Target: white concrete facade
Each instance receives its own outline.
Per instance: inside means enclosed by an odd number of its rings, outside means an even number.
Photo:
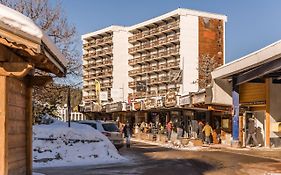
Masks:
[[[120,93],[116,94],[112,94],[112,96],[113,102],[126,101],[127,101],[128,97],[128,86],[129,78],[128,73],[129,69],[128,62],[130,55],[129,57],[128,50],[129,46],[128,37],[129,33],[128,32],[124,27],[122,30],[119,30],[113,31],[113,79],[113,83],[112,88],[118,91],[114,91]]]
[[[108,102],[116,102],[123,101],[127,102],[129,95],[135,93],[137,87],[131,88],[130,83],[134,85],[139,81],[146,81],[146,84],[150,83],[156,79],[157,86],[150,85],[149,89],[141,97],[146,97],[165,96],[171,90],[176,90],[178,95],[185,95],[191,92],[196,92],[200,89],[196,82],[199,78],[198,68],[199,50],[199,17],[205,17],[215,19],[222,20],[224,25],[227,20],[227,16],[223,15],[187,9],[176,9],[176,10],[129,27],[115,26],[111,26],[82,36],[83,44],[91,43],[92,39],[108,33],[112,36],[112,78],[110,78],[112,85],[106,89],[112,92]],[[135,36],[137,32],[148,30],[148,37],[153,37],[149,30],[158,25],[169,29],[160,30],[155,34],[156,38],[151,38],[147,41],[144,37],[139,40],[131,42],[130,37]],[[95,102],[95,91],[93,85],[93,80],[84,80],[84,85],[90,85],[92,89],[83,89],[83,100]],[[173,83],[166,80],[170,74],[170,70],[178,70],[182,71],[182,82]],[[156,54],[158,55],[154,60],[142,61],[135,64],[129,64],[134,59],[139,59],[144,60],[144,57],[151,57]],[[88,45],[83,48],[83,55],[91,53]],[[84,60],[83,64],[90,64],[88,60],[84,61],[90,56],[84,56]],[[84,75],[90,77],[89,71],[84,71]],[[140,49],[136,52],[132,53],[129,49]],[[134,76],[130,76],[131,71],[136,71]],[[163,56],[159,56],[161,54],[167,54]],[[162,45],[159,44],[161,39]],[[95,70],[95,67],[90,70]]]
[[[182,78],[184,83],[180,86],[179,94],[183,95],[187,95],[190,92],[196,92],[199,90],[196,82],[199,76],[198,70],[199,44],[199,39],[198,32],[199,34],[198,16],[182,15],[180,18],[180,67],[183,71],[183,78]]]

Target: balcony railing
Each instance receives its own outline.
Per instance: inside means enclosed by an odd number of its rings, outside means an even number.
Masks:
[[[83,56],[85,60],[88,60],[92,58],[93,57],[104,56],[108,54],[112,54],[112,48],[108,49],[106,49],[95,51],[97,52],[87,53],[83,55]]]
[[[137,34],[132,35],[134,36],[129,37],[129,42],[131,42],[132,43],[137,41],[137,40],[151,37],[155,35],[158,35],[162,33],[163,32],[164,32],[174,29],[179,28],[179,21],[173,21],[175,22],[168,23],[168,24],[153,28],[152,28],[149,30],[147,30]]]
[[[129,48],[129,54],[134,54],[134,53],[146,50],[149,50],[153,48],[157,48],[164,45],[169,43],[171,42],[175,42],[179,40],[179,34],[173,34],[175,35],[171,35],[167,37],[159,39],[150,43],[144,43],[146,44],[136,46]]]
[[[101,87],[103,88],[107,88],[112,87],[112,82],[107,82],[105,83],[101,83]]]
[[[168,88],[157,90],[150,90],[152,91],[148,90],[147,92],[141,92],[129,93],[128,96],[131,100],[133,99],[137,99],[151,97],[162,96],[166,96],[168,92],[178,92],[179,90],[178,86],[177,88]]]
[[[90,41],[87,43],[83,44],[83,48],[85,49],[89,49],[89,48],[103,45],[108,44],[113,42],[112,40],[112,36],[107,36],[109,37],[98,38],[100,39],[95,39],[91,41]]]

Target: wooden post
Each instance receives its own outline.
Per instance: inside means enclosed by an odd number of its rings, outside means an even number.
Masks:
[[[32,152],[32,121],[33,117],[32,104],[32,87],[28,86],[26,90],[26,134],[27,132],[26,139],[26,144],[27,142],[26,151],[26,163],[27,163],[26,167],[27,175],[32,175],[32,163],[33,159]]]
[[[271,78],[266,78],[266,90],[265,88],[266,92],[266,119],[265,134],[266,134],[265,137],[265,145],[266,147],[270,147],[270,117],[271,119],[270,114],[270,86]]]
[[[8,173],[8,130],[8,118],[6,117],[7,115],[7,91],[6,93],[7,87],[6,89],[7,84],[7,80],[5,76],[0,76],[0,174],[3,175],[7,175]]]

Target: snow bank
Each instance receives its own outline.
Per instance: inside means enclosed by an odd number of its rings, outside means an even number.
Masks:
[[[33,172],[32,175],[45,175],[45,174]]]
[[[127,160],[119,155],[118,152],[112,143],[105,136],[95,129],[87,125],[80,124],[76,123],[71,123],[71,127],[69,128],[67,123],[55,120],[54,119],[54,123],[47,125],[37,125],[33,126],[33,167],[47,167],[62,166],[85,165],[97,164],[110,163],[114,163]]]
[[[148,144],[155,145],[167,148],[179,150],[192,151],[199,151],[204,150],[207,148],[200,146],[194,146],[191,142],[187,145],[183,145],[176,143],[169,142],[165,143],[161,143],[152,141],[139,140],[139,139],[132,138],[131,140],[137,142],[145,143]]]

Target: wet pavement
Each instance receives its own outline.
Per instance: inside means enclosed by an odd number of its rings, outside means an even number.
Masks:
[[[176,150],[143,143],[133,143],[132,148],[122,148],[120,151],[121,154],[129,159],[127,162],[115,164],[72,167],[48,168],[33,170],[36,172],[43,173],[47,175],[114,175],[118,174],[127,175],[137,175],[141,174],[150,175],[158,175],[185,174],[198,175],[205,174],[212,175],[229,174],[227,175],[236,174],[253,174],[257,175],[260,174],[281,173],[281,163],[276,160],[267,158],[257,157],[254,155],[246,154],[248,155],[237,154],[234,152],[229,152],[222,150],[215,150],[213,149],[201,151],[188,151]]]

